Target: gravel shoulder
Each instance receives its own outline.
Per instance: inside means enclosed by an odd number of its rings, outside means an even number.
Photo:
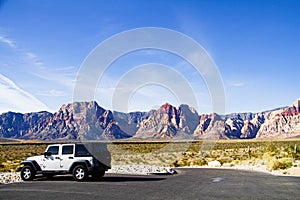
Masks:
[[[147,165],[116,165],[106,172],[108,174],[121,174],[140,175],[158,174],[166,175],[166,174],[170,175],[175,173],[175,172],[172,168],[168,167],[164,167]],[[3,173],[0,172],[0,184],[6,184],[18,182],[22,182],[19,172],[15,172]]]
[[[107,174],[117,174],[140,175],[145,175],[156,174],[167,175],[165,174],[171,175],[176,173],[176,170],[173,169],[169,167],[165,167],[146,165],[115,165],[111,169],[107,171]],[[247,165],[237,165],[235,166],[230,167],[218,166],[217,167],[211,166],[198,166],[182,167],[185,168],[195,168],[218,169],[229,169],[242,170],[267,173],[278,176],[295,176],[300,177],[300,167],[293,167],[286,170],[280,170],[272,171],[268,170],[266,166],[262,165],[257,165],[253,166]],[[18,182],[22,182],[19,172],[15,172],[3,173],[0,172],[0,184],[6,184]]]

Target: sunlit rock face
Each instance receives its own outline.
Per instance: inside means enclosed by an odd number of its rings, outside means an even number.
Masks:
[[[87,102],[76,102],[62,106],[58,111],[53,114],[48,112],[37,112],[22,114],[23,113],[7,112],[0,115],[0,138],[34,139],[45,140],[109,140],[129,138],[138,139],[240,139],[263,138],[286,138],[300,136],[300,100],[298,99],[291,106],[258,113],[235,113],[224,115],[220,115],[216,113],[206,114],[199,115],[194,108],[185,105],[181,105],[177,108],[167,103],[163,105],[158,109],[147,112],[137,112],[125,113],[107,110],[99,106],[95,101]]]
[[[154,138],[167,139],[176,138],[180,139],[180,138],[184,139],[192,137],[195,129],[199,121],[199,116],[195,109],[190,107],[186,105],[182,105],[177,108],[167,103],[162,105],[159,109],[155,111],[146,119],[141,122],[137,131],[135,137],[140,138]]]

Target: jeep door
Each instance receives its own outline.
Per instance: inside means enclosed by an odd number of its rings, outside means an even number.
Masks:
[[[45,171],[56,171],[60,170],[60,151],[60,145],[52,145],[54,146],[49,146],[46,152],[48,152],[50,155],[44,157],[43,162],[42,170]]]
[[[66,145],[62,145],[62,153],[60,159],[61,157],[60,161],[61,160],[60,166],[61,170],[69,170],[69,169],[73,163],[74,161],[74,146],[76,145],[72,144],[68,144]]]

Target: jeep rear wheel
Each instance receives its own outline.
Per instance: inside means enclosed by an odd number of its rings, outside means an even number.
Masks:
[[[29,181],[33,180],[33,179],[35,175],[34,170],[29,166],[24,166],[21,171],[21,177],[23,181]]]
[[[82,166],[83,165],[80,165],[76,166],[73,170],[73,178],[77,181],[83,181],[87,179],[88,175],[86,167]]]
[[[100,170],[96,172],[95,172],[92,174],[93,178],[97,180],[102,178],[105,174],[105,170]]]

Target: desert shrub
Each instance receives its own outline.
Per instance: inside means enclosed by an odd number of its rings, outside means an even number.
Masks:
[[[173,167],[178,167],[189,166],[189,164],[186,159],[180,159],[178,160],[177,160],[171,163],[170,166]]]
[[[292,167],[292,159],[290,158],[284,158],[278,159],[274,158],[270,160],[267,165],[269,168],[270,169],[274,170],[285,169]]]
[[[221,157],[216,160],[218,161],[223,165],[225,163],[230,163],[234,160],[233,159],[232,157]]]
[[[267,146],[267,151],[269,152],[273,152],[271,153],[277,154],[278,152],[278,148],[275,144],[274,142],[270,142]]]
[[[7,172],[12,171],[16,171],[17,168],[20,167],[20,162],[30,156],[41,155],[45,149],[47,145],[41,144],[36,145],[32,144],[30,145],[28,144],[20,145],[0,145],[0,164],[1,166],[0,171]]]
[[[271,160],[274,156],[274,153],[270,152],[266,152],[264,153],[262,159],[263,157],[263,160],[267,161]]]
[[[203,158],[199,159],[198,159],[194,161],[193,160],[193,165],[199,166],[203,166],[208,164],[208,162]]]
[[[180,167],[181,166],[179,162],[178,161],[178,160],[175,161],[170,164],[170,167]]]
[[[269,164],[270,168],[278,169],[287,168],[291,165],[291,158],[298,160],[300,160],[300,140],[279,140],[275,141],[255,140],[220,140],[213,144],[213,148],[206,151],[202,149],[203,141],[175,142],[148,142],[143,141],[139,142],[115,143],[108,144],[108,148],[111,152],[113,164],[144,164],[144,163],[160,165],[185,166],[195,165],[199,166],[206,165],[208,161],[217,160],[221,163],[230,163],[237,164],[246,161],[251,161],[250,164],[260,161],[265,164]],[[30,156],[41,155],[48,144],[29,144],[7,145],[0,145],[0,166],[0,171],[12,171],[16,169],[21,161]]]
[[[207,160],[205,158],[201,157],[202,158],[196,157],[184,157],[186,156],[182,157],[181,158],[176,160],[169,165],[172,167],[176,167],[193,166],[202,166],[207,165]]]

